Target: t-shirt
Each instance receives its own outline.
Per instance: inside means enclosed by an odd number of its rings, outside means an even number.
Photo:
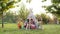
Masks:
[[[20,22],[21,26],[23,26],[23,22]]]

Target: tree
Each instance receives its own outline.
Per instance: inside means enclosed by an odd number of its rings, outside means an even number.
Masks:
[[[45,14],[42,13],[41,15],[43,23],[45,23],[45,24],[49,23],[49,21],[50,17]]]
[[[4,13],[3,15],[3,13],[7,11],[9,8],[13,8],[14,7],[13,4],[17,2],[14,0],[0,0],[0,17],[2,17],[2,29],[4,27],[3,23],[4,25],[3,20]]]
[[[44,6],[45,10],[48,10],[46,11],[53,13],[51,14],[60,15],[60,0],[51,0],[52,4],[53,5],[48,6]],[[45,1],[47,0],[43,0]]]
[[[19,12],[19,15],[18,16],[23,20],[25,20],[26,19],[28,14],[29,14],[29,10],[26,8],[24,4],[23,4]]]
[[[5,13],[7,14],[4,16],[4,22],[9,23],[16,23],[16,18],[17,20],[16,16],[18,15],[13,15],[15,14],[9,11]]]

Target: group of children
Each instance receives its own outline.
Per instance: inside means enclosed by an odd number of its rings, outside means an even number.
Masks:
[[[33,19],[27,19],[27,22],[25,22],[24,27],[27,29],[36,29],[35,22],[34,23]]]
[[[27,19],[24,24],[22,20],[18,21],[18,27],[19,29],[23,28],[28,29],[36,29],[36,27],[35,23],[33,19]]]

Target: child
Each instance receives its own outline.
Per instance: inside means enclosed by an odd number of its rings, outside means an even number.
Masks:
[[[24,25],[22,21],[22,19],[20,23],[21,25],[22,30]]]
[[[31,22],[30,27],[32,29],[36,29],[36,26],[32,18],[31,20],[30,24]]]
[[[21,25],[19,21],[18,22],[18,27],[20,30],[21,26]]]
[[[19,20],[18,23],[18,27],[19,29],[23,28],[23,24],[22,20]]]
[[[24,26],[26,29],[26,31],[29,27],[29,19],[27,19],[27,20],[24,25]]]

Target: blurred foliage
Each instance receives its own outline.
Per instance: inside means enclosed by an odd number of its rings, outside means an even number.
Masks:
[[[19,12],[19,13],[18,17],[22,19],[23,20],[25,20],[26,19],[28,14],[29,14],[29,10],[26,8],[24,4],[23,4]]]
[[[17,18],[16,17],[18,16],[13,14],[15,13],[7,12],[5,16],[4,17],[4,24],[5,22],[10,23],[16,23]]]
[[[14,3],[16,3],[16,0],[0,0],[0,17],[2,17],[2,29],[4,26],[4,14],[8,9],[13,8],[14,8]]]
[[[45,22],[45,24],[49,23],[49,21],[50,17],[45,14],[41,14],[42,20],[44,24]]]
[[[47,0],[42,0],[42,2],[45,2]]]
[[[9,8],[14,8],[13,4],[14,6],[14,2],[15,3],[17,2],[14,0],[0,0],[0,15],[1,17],[4,11],[6,12]]]
[[[27,3],[29,3],[33,0],[26,0]]]
[[[52,4],[53,5],[48,6],[44,6],[45,10],[47,10],[47,11],[52,13],[55,14],[60,15],[60,0],[51,0]]]
[[[49,22],[50,17],[45,14],[42,13],[41,15],[36,15],[36,17],[38,21],[42,21],[44,24],[48,24]]]

